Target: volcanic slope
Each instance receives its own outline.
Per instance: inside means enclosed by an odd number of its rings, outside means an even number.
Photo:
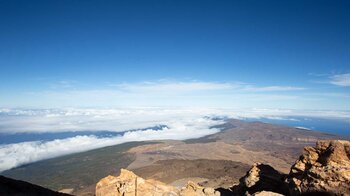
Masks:
[[[94,194],[94,187],[100,178],[109,174],[117,176],[120,168],[126,168],[133,171],[141,177],[154,179],[177,186],[182,186],[189,180],[195,181],[204,186],[217,187],[227,187],[238,182],[239,177],[244,175],[254,162],[259,162],[270,165],[284,173],[288,173],[290,167],[298,157],[304,146],[313,145],[317,140],[332,139],[350,139],[345,137],[318,132],[258,122],[248,122],[231,119],[218,127],[222,130],[215,134],[195,139],[180,141],[171,140],[148,142],[135,142],[118,145],[43,161],[31,164],[3,172],[3,175],[27,181],[56,190],[67,189],[74,189],[73,194],[84,195]]]

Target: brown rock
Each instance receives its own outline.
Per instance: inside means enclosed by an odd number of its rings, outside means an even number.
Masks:
[[[119,196],[117,195],[124,196],[152,196],[177,195],[178,190],[175,187],[169,186],[161,182],[153,180],[145,180],[139,177],[132,172],[122,168],[120,176],[116,177],[112,176],[108,176],[102,179],[97,183],[96,188],[96,196]]]
[[[255,163],[252,168],[248,171],[246,175],[240,179],[240,184],[236,186],[232,187],[233,193],[236,195],[249,195],[254,194],[258,192],[265,191],[269,191],[281,194],[288,194],[288,187],[284,181],[285,175],[280,173],[269,165],[259,163]]]
[[[216,196],[220,196],[220,193],[214,189],[212,188],[207,188],[200,186],[197,184],[190,181],[189,181],[186,187],[182,188],[180,192],[180,195],[183,196]]]
[[[286,195],[350,195],[350,141],[335,140],[327,141],[317,141],[316,147],[305,147],[303,154],[295,163],[291,169],[289,175],[282,174],[270,166],[265,164],[257,163],[241,178],[239,184],[227,189],[223,188],[214,189],[200,186],[196,183],[190,182],[185,187],[178,189],[155,180],[146,180],[127,170],[121,170],[120,176],[116,177],[112,176],[108,176],[102,179],[96,186],[96,196],[114,195],[133,196],[147,195],[162,196],[215,196],[220,195],[219,191],[224,195],[255,195],[263,196],[267,195],[276,196],[281,194]]]
[[[112,176],[108,176],[102,179],[97,183],[96,188],[96,196],[218,196],[221,194],[212,188],[206,188],[192,182],[188,182],[187,186],[180,190],[174,187],[152,179],[146,180],[138,176],[132,172],[121,168],[121,173],[118,177]]]
[[[315,148],[311,147],[305,147],[303,155],[296,162],[292,167],[287,181],[290,187],[291,195],[298,195],[302,193],[313,192],[329,192],[338,195],[350,195],[350,142],[341,140],[324,140],[322,141],[318,141]]]

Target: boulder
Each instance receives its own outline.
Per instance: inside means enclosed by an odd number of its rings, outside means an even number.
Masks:
[[[118,177],[112,176],[108,176],[102,179],[97,183],[96,188],[96,196],[137,196],[154,196],[177,195],[178,190],[175,187],[169,186],[161,182],[154,180],[146,180],[136,175],[132,172],[121,168],[121,172]]]
[[[295,163],[292,167],[289,175],[287,181],[289,185],[291,195],[296,195],[314,192],[318,192],[331,193],[337,195],[350,195],[350,142],[342,140],[323,140],[317,142],[316,147],[305,147],[302,155]]]
[[[269,165],[259,163],[255,163],[245,176],[240,179],[240,184],[233,187],[232,189],[235,195],[250,195],[258,193],[256,192],[267,191],[272,192],[280,194],[288,194],[288,187],[284,181],[285,181],[286,174],[282,174]]]

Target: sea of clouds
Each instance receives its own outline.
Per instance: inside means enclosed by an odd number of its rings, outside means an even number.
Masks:
[[[199,137],[215,133],[221,130],[211,127],[224,123],[224,118],[230,118],[243,119],[252,118],[257,119],[262,118],[279,119],[295,121],[295,116],[305,116],[335,118],[343,119],[350,122],[350,112],[328,111],[305,111],[260,109],[239,110],[204,108],[140,108],[88,109],[67,108],[65,109],[8,109],[4,108],[0,110],[0,134],[7,134],[26,133],[30,134],[41,133],[51,133],[89,131],[103,131],[105,130],[122,133],[121,135],[108,137],[99,137],[95,135],[79,135],[72,137],[61,139],[56,139],[48,141],[40,140],[7,144],[0,145],[0,171],[7,170],[25,164],[41,160],[60,156],[118,144],[131,141],[140,141],[174,139],[179,140]],[[165,125],[161,129],[145,128],[158,126],[159,125]]]

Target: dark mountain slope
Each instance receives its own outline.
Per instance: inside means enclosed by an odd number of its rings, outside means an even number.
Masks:
[[[61,193],[44,188],[40,186],[36,185],[26,182],[18,180],[16,180],[2,176],[0,176],[0,195],[7,196],[58,196],[70,196],[67,194]]]

